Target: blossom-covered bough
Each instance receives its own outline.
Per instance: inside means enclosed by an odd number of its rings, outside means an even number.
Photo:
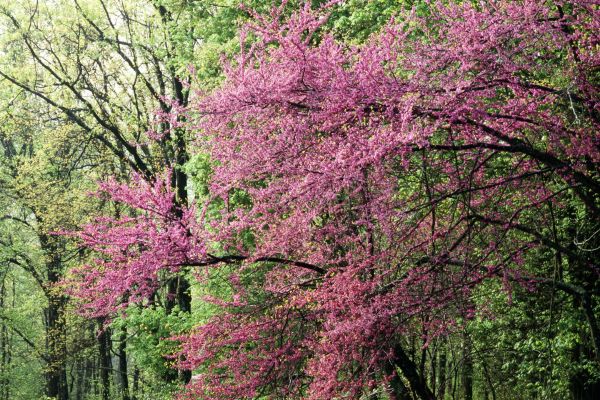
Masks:
[[[225,202],[217,216],[188,209],[173,211],[173,195],[165,184],[108,185],[103,188],[117,200],[143,211],[138,218],[100,221],[80,233],[86,245],[104,255],[98,264],[80,269],[74,291],[96,315],[114,313],[125,299],[137,302],[155,290],[159,271],[193,267],[228,268],[234,293],[230,299],[213,299],[223,311],[181,339],[182,368],[199,370],[183,398],[240,399],[269,395],[279,398],[355,398],[383,387],[391,398],[402,398],[410,390],[423,400],[435,397],[402,347],[402,335],[418,326],[426,341],[454,329],[458,320],[471,319],[479,310],[472,294],[485,280],[500,279],[508,290],[515,283],[532,289],[549,283],[579,299],[598,355],[600,336],[592,305],[599,280],[592,237],[584,248],[557,235],[554,216],[559,213],[593,233],[600,218],[600,107],[598,87],[600,76],[600,18],[597,1],[544,2],[527,0],[441,5],[432,5],[426,18],[410,13],[399,15],[363,45],[348,47],[323,30],[328,6],[314,11],[308,5],[284,19],[284,4],[268,15],[253,14],[253,24],[245,28],[240,55],[225,67],[226,81],[220,89],[199,103],[198,132],[215,165],[208,191]],[[549,251],[566,271],[553,278],[524,267],[531,253]]]

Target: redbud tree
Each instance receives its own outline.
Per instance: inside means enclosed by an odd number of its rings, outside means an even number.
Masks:
[[[598,87],[600,76],[600,15],[597,1],[546,2],[531,0],[432,5],[424,16],[411,11],[397,16],[362,45],[345,45],[324,29],[330,4],[314,11],[309,3],[285,18],[285,1],[268,15],[251,12],[254,21],[242,29],[240,55],[224,65],[225,83],[196,105],[198,141],[213,162],[206,203],[190,209],[175,205],[168,184],[137,182],[130,186],[111,183],[101,186],[113,199],[139,210],[138,217],[99,220],[79,233],[85,244],[101,255],[96,262],[77,271],[73,292],[84,301],[84,310],[94,315],[112,314],[127,302],[144,301],[160,283],[160,271],[227,269],[233,293],[229,298],[208,298],[223,310],[181,340],[180,368],[199,371],[182,397],[212,399],[241,399],[267,395],[284,398],[356,398],[382,387],[390,398],[400,398],[408,387],[424,400],[434,397],[403,348],[401,339],[417,322],[426,341],[453,330],[480,311],[472,293],[487,280],[500,280],[508,292],[513,284],[532,290],[549,283],[580,300],[597,355],[600,335],[592,306],[598,278],[594,253],[562,238],[552,228],[555,213],[563,213],[597,230],[600,213],[600,105]],[[527,259],[538,250],[553,253],[568,272],[557,281],[528,268]]]

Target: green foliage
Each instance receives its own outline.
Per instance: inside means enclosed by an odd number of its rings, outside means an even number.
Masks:
[[[583,344],[588,341],[586,337],[584,316],[576,304],[572,304],[571,299],[560,292],[545,289],[538,292],[533,298],[530,292],[517,286],[507,292],[496,282],[489,282],[481,291],[480,295],[489,300],[485,306],[489,313],[468,323],[468,330],[476,349],[475,353],[481,363],[485,363],[490,371],[499,399],[548,399],[569,398],[571,377],[583,373],[593,382],[600,377],[600,367],[592,361],[575,362]]]
[[[160,381],[159,377],[164,375],[166,370],[170,367],[171,360],[166,360],[164,356],[173,352],[176,347],[176,342],[167,339],[173,335],[182,334],[190,329],[192,325],[189,314],[176,310],[168,315],[163,308],[141,308],[130,307],[123,318],[115,320],[110,326],[116,331],[126,327],[129,336],[128,347],[130,354],[143,369],[146,379],[153,381]]]
[[[409,9],[416,3],[417,8],[423,7],[424,2],[420,1],[378,0],[351,0],[343,2],[341,6],[333,13],[330,23],[336,35],[351,43],[359,43],[364,41],[372,34],[380,30],[382,26],[389,22],[392,17],[399,11]]]

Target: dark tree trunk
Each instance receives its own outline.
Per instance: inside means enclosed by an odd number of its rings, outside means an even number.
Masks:
[[[119,370],[122,395],[122,400],[130,400],[129,392],[128,371],[126,348],[126,342],[127,332],[126,327],[123,327],[120,334],[119,341],[118,357],[119,361]]]
[[[492,398],[492,400],[496,400],[496,394],[493,382],[490,375],[486,360],[485,361],[485,357],[481,362],[482,369],[486,379],[486,395],[487,397],[488,389],[491,394]]]
[[[464,394],[464,400],[473,400],[473,363],[471,351],[471,344],[470,339],[466,333],[465,333],[463,337],[463,358],[462,379],[462,383]]]
[[[11,355],[11,338],[9,334],[8,328],[4,320],[0,320],[1,325],[0,330],[0,349],[1,353],[0,360],[0,394],[2,400],[10,400],[10,380],[8,374],[10,369]],[[4,310],[6,301],[6,275],[4,275],[1,283],[0,284],[0,310]],[[13,299],[14,297],[14,291],[13,293]]]
[[[110,400],[110,373],[112,369],[110,354],[111,346],[111,337],[110,330],[102,326],[102,321],[99,321],[100,328],[101,330],[98,336],[99,352],[101,390],[102,398],[104,400]]]
[[[422,348],[420,357],[419,368],[418,373],[419,371],[419,375],[424,381],[426,376],[425,372],[425,368],[427,359],[427,350],[426,348]]]
[[[404,384],[396,372],[392,378],[390,382],[390,387],[389,400],[412,400],[412,395],[411,397],[410,391]]]
[[[436,376],[437,374],[437,342],[438,344],[437,340],[432,350],[432,354],[430,364],[430,380],[429,378],[431,390],[435,398],[437,386]]]
[[[399,375],[395,365],[389,362],[384,365],[383,371],[387,378],[391,378],[389,381],[389,391],[388,395],[391,400],[411,400],[412,398],[410,391],[406,386]]]
[[[66,347],[65,308],[67,298],[52,286],[60,281],[62,274],[62,265],[57,246],[52,239],[45,235],[41,235],[40,241],[44,250],[49,260],[47,264],[47,276],[48,288],[45,292],[48,302],[45,312],[47,365],[46,366],[46,393],[49,398],[60,400],[69,400],[66,367],[66,359],[67,351]]]
[[[176,129],[174,133],[175,136],[174,157],[175,168],[173,168],[172,185],[174,187],[176,195],[176,204],[180,207],[187,206],[188,202],[187,187],[187,176],[181,167],[189,160],[186,145],[184,129]],[[178,276],[170,278],[167,287],[166,312],[170,315],[176,305],[177,305],[181,311],[187,313],[191,312],[191,303],[190,284],[185,276]],[[167,382],[174,382],[178,380],[184,383],[188,383],[191,379],[191,371],[178,371],[173,369],[169,369],[164,377]],[[174,78],[174,86],[177,101],[183,105],[187,104],[187,97],[184,91],[183,85],[179,79]],[[180,214],[181,208],[175,211]]]
[[[177,291],[178,301],[180,308],[183,312],[190,313],[191,311],[191,300],[190,285],[188,281],[185,277],[180,277]],[[187,384],[191,381],[192,371],[190,370],[179,370],[179,380],[183,383]]]
[[[64,320],[64,311],[65,299],[61,296],[50,295],[48,299],[49,304],[46,310],[46,331],[47,355],[48,363],[46,369],[46,391],[49,398],[60,400],[68,400],[68,391],[66,369],[66,362],[65,358],[66,354],[65,331]]]
[[[446,366],[447,362],[446,349],[446,345],[445,340],[441,343],[442,347],[439,356],[439,362],[438,387],[438,392],[437,394],[439,399],[442,400],[445,398],[445,394],[447,385],[447,381]]]
[[[168,283],[168,290],[166,303],[165,307],[168,314],[171,314],[177,305],[181,311],[188,313],[191,311],[191,304],[190,285],[187,279],[182,276],[177,276],[170,279]],[[165,377],[166,382],[174,382],[179,381],[183,383],[189,383],[191,379],[191,371],[185,370],[178,371],[172,368],[167,370]],[[169,362],[173,360],[165,360]]]
[[[435,400],[435,397],[427,385],[424,377],[420,376],[416,364],[408,357],[401,345],[396,345],[394,349],[395,363],[395,367],[399,368],[402,372],[402,373],[409,383],[410,387],[421,400]]]
[[[136,365],[134,369],[133,375],[132,394],[132,400],[136,400],[138,399],[139,387],[139,374],[140,374],[139,370]]]
[[[180,282],[179,277],[176,276],[169,278],[167,285],[167,297],[165,303],[165,309],[167,314],[171,314],[174,310],[176,305],[178,305],[179,283]],[[162,377],[166,382],[173,383],[178,380],[178,372],[175,368],[169,367],[165,371]],[[168,357],[163,357],[165,365],[172,365],[173,361],[167,358]]]

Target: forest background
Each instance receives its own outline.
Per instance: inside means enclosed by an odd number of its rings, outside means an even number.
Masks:
[[[0,0],[0,399],[233,399],[258,398],[457,399],[594,399],[600,392],[598,309],[600,232],[600,55],[600,13],[597,1],[428,1],[392,0],[298,1],[172,0]]]

